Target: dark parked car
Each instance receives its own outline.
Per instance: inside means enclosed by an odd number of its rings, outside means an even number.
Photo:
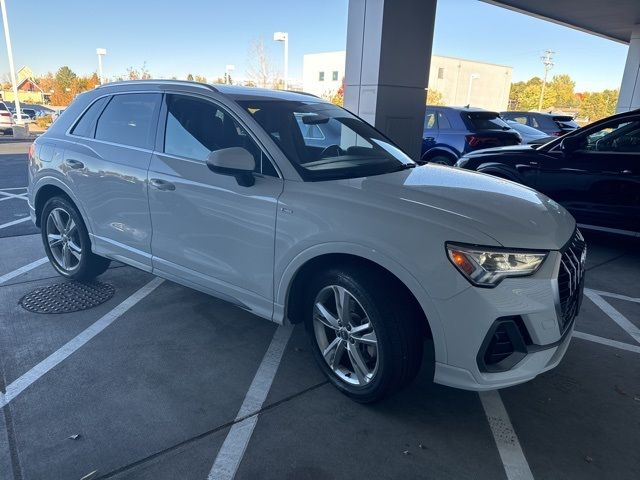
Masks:
[[[551,136],[560,136],[578,129],[579,125],[575,122],[572,116],[559,114],[534,112],[512,111],[501,112],[501,116],[506,120],[512,120],[527,126],[532,127],[545,133]]]
[[[490,174],[527,185],[547,195],[568,209],[582,226],[619,233],[630,233],[636,236],[640,234],[640,109],[608,117],[542,146],[525,145],[517,147],[497,148],[470,153],[459,160],[457,166]]]
[[[521,136],[503,120],[498,113],[475,108],[466,108],[431,106],[427,106],[424,125],[422,151],[421,158],[423,162],[428,162],[452,165],[465,153],[485,148],[521,144]]]
[[[521,135],[523,144],[529,144],[542,145],[556,138],[534,128],[512,120],[507,120],[507,124]]]

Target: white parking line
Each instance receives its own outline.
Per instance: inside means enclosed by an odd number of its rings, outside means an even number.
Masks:
[[[0,285],[14,278],[35,268],[47,262],[49,258],[43,257],[33,262],[1,276],[0,277]]]
[[[590,289],[585,289],[600,296],[614,298],[627,301],[636,303],[640,303],[640,298],[631,297],[619,294]]]
[[[0,229],[6,228],[11,226],[25,222],[30,220],[30,216],[28,216],[0,225]]]
[[[102,331],[159,286],[164,280],[159,278],[155,278],[138,290],[82,332],[17,379],[8,385],[4,394],[0,393],[0,408],[5,406],[31,385],[75,352]]]
[[[633,345],[590,334],[578,331],[574,331],[572,336],[580,339],[589,341],[616,348],[640,354],[640,346]]]
[[[506,475],[508,480],[533,480],[533,476],[509,417],[501,398],[499,391],[493,390],[494,391],[478,392],[490,427],[501,458]]]
[[[208,476],[208,480],[229,480],[233,479],[244,454],[258,419],[258,412],[261,408],[266,398],[277,371],[287,344],[293,329],[292,325],[284,325],[277,328],[236,417],[236,421],[241,420],[232,426],[217,456]]]
[[[623,329],[637,342],[640,343],[640,330],[621,313],[599,295],[593,291],[585,288],[584,294],[606,314]]]
[[[4,201],[14,199],[21,199],[27,201],[29,200],[26,196],[26,192],[21,194],[12,194],[0,191],[0,195],[1,195],[6,198],[0,198],[0,201]]]

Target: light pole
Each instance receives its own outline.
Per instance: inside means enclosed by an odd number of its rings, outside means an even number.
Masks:
[[[107,54],[107,50],[103,48],[96,48],[96,53],[98,57],[98,72],[100,84],[103,84],[104,80],[103,79],[103,68],[102,57],[106,55]]]
[[[467,95],[466,103],[469,107],[470,106],[470,102],[471,96],[472,91],[473,81],[480,78],[480,75],[476,73],[472,73],[470,76],[469,81]]]
[[[288,81],[288,32],[275,32],[273,36],[274,41],[280,41],[284,42],[284,56],[283,89],[285,90],[287,89]]]
[[[0,0],[0,6],[3,19],[3,24],[7,49],[11,80],[17,119],[16,122],[19,126],[24,123],[22,119],[21,112],[20,103],[18,95],[18,91],[16,81],[15,69],[14,64],[10,36],[6,9],[5,0]]]
[[[538,111],[542,110],[544,96],[547,80],[548,73],[550,69],[554,66],[553,60],[553,56],[554,52],[550,50],[546,50],[544,55],[541,59],[543,63],[545,72],[543,82],[541,88],[541,90],[538,107]]]

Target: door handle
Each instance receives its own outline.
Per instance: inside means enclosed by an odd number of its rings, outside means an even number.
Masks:
[[[435,141],[435,137],[424,137],[424,141],[431,142]]]
[[[64,161],[65,165],[72,169],[81,169],[85,167],[84,163],[78,160],[72,159],[65,159]]]
[[[170,182],[160,179],[152,178],[149,182],[152,187],[159,189],[157,190],[166,191],[172,191],[176,188],[174,184]]]
[[[534,168],[539,168],[539,163],[535,161],[531,161],[530,160],[529,165]]]
[[[620,172],[621,173],[626,175],[630,175],[633,174],[633,171],[631,170],[626,169]]]

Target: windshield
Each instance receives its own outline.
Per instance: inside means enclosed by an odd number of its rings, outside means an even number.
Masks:
[[[238,104],[248,111],[279,146],[305,181],[313,181],[360,177],[388,173],[415,166],[414,162],[387,139],[372,127],[343,109],[329,103],[282,100],[237,100]]]

